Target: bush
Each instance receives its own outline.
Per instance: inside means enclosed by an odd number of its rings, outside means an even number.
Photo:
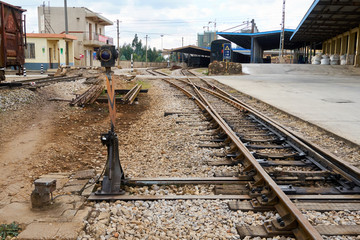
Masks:
[[[1,224],[0,227],[0,236],[2,240],[5,240],[7,236],[14,237],[18,236],[19,232],[21,229],[17,223],[14,222],[10,224]]]

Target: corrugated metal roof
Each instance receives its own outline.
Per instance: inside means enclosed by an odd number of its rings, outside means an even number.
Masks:
[[[319,42],[334,37],[351,29],[359,26],[360,22],[360,0],[315,0],[291,37],[291,41]]]
[[[180,48],[170,49],[169,49],[165,51],[172,52],[178,52],[192,54],[208,56],[210,56],[210,50],[205,48],[200,47],[192,45],[188,45],[190,46],[178,47]]]
[[[236,33],[222,32],[218,32],[217,34],[234,43],[246,49],[251,49],[251,39],[256,38],[258,42],[263,49],[264,50],[278,49],[280,44],[280,40],[281,30],[276,30],[274,31],[261,32],[253,33]],[[299,47],[297,43],[293,43],[289,40],[291,36],[295,30],[289,29],[285,29],[285,49],[293,49]]]

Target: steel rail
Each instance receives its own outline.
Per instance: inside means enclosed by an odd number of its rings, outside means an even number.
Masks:
[[[196,87],[215,96],[232,105],[240,110],[244,110],[251,113],[256,116],[263,121],[270,123],[270,126],[272,126],[278,131],[285,135],[286,137],[297,145],[305,149],[311,157],[314,157],[322,164],[327,166],[337,173],[341,175],[346,179],[360,185],[360,170],[357,168],[346,163],[327,151],[304,139],[299,137],[297,134],[278,123],[269,117],[266,116],[250,106],[242,102],[238,99],[234,97],[218,87],[214,85],[210,84],[204,79],[200,78],[200,79],[217,91],[215,91],[199,86]]]
[[[360,186],[360,169],[348,164],[332,154],[316,145],[314,143],[310,142],[305,139],[298,136],[297,134],[278,123],[269,117],[266,116],[250,106],[244,103],[235,97],[216,86],[211,84],[206,80],[202,78],[197,76],[201,80],[208,85],[212,89],[205,88],[192,83],[191,78],[187,78],[188,82],[181,79],[175,79],[190,85],[192,84],[198,88],[221,99],[226,102],[227,102],[236,108],[240,110],[248,112],[254,115],[265,123],[270,123],[267,125],[274,128],[285,136],[292,142],[296,145],[301,147],[307,152],[309,156],[314,158],[320,163],[325,166],[330,170],[341,175],[343,177],[349,181],[356,183],[356,185]]]
[[[77,74],[79,75],[71,76],[65,76],[53,77],[49,77],[34,79],[30,79],[21,81],[17,81],[2,83],[0,84],[0,88],[19,88],[32,86],[33,81],[34,82],[36,88],[36,84],[41,84],[53,82],[70,81],[72,81],[77,80],[77,79],[82,77],[82,74]]]
[[[186,95],[194,100],[201,109],[206,111],[217,124],[219,127],[228,137],[227,141],[231,141],[238,150],[240,151],[242,160],[245,160],[252,165],[245,166],[248,168],[253,168],[256,172],[254,176],[256,186],[257,185],[265,185],[267,190],[267,201],[262,197],[258,198],[257,201],[267,205],[272,205],[282,217],[280,222],[274,219],[272,222],[272,227],[265,228],[270,231],[274,231],[273,226],[279,231],[284,230],[291,230],[294,235],[299,239],[322,239],[321,235],[318,232],[309,222],[295,205],[274,181],[265,171],[239,139],[233,131],[215,110],[208,102],[204,96],[199,91],[195,85],[193,90],[197,93],[198,97],[194,96],[189,92],[176,84],[164,78],[163,80],[183,91]]]
[[[125,95],[123,99],[125,103],[127,103],[132,104],[140,92],[142,85],[140,84],[136,84],[133,88],[129,90],[129,92]]]
[[[155,69],[146,69],[146,71],[154,76],[158,76],[156,74],[163,76],[167,76],[169,75],[158,71]]]

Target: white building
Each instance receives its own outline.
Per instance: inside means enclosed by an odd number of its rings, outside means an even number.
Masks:
[[[113,22],[98,14],[84,7],[68,7],[67,9],[69,34],[78,37],[74,42],[74,60],[69,60],[69,62],[73,62],[77,66],[99,66],[101,62],[95,60],[95,55],[97,50],[101,45],[108,44],[113,44],[113,39],[105,35],[105,26],[113,25]],[[65,12],[63,7],[48,7],[45,5],[38,7],[38,19],[39,33],[52,33],[61,34],[65,33]]]
[[[35,70],[40,70],[42,65],[45,70],[52,68],[57,68],[61,65],[65,65],[66,61],[66,54],[69,54],[69,61],[68,65],[74,65],[74,42],[77,38],[75,36],[64,34],[58,34],[36,33],[26,33],[27,43],[27,47],[25,50],[25,65],[26,69]],[[66,52],[66,41],[68,44],[68,52]]]

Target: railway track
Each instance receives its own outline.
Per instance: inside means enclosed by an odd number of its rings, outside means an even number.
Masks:
[[[250,196],[254,197],[250,204],[237,201],[229,203],[230,208],[237,210],[246,210],[264,211],[269,210],[270,205],[280,213],[287,208],[278,218],[262,228],[257,227],[253,228],[245,227],[237,228],[241,236],[259,236],[264,237],[278,234],[281,235],[290,230],[297,238],[301,239],[309,237],[311,233],[319,232],[323,234],[330,231],[323,229],[312,229],[299,218],[295,221],[296,216],[302,215],[282,194],[301,196],[310,200],[314,210],[344,210],[344,205],[334,206],[328,203],[316,203],[325,200],[330,201],[353,202],[352,198],[360,198],[359,170],[346,164],[329,153],[297,137],[282,126],[256,111],[224,91],[201,78],[188,78],[187,80],[177,79],[178,84],[166,80],[181,90],[190,97],[196,101],[202,101],[197,105],[207,110],[208,115],[214,114],[218,119],[215,124],[216,126],[217,138],[209,139],[211,141],[230,143],[228,153],[224,156],[229,160],[211,163],[217,165],[232,165],[241,164],[242,168],[239,172],[230,173],[230,176],[250,176],[255,180],[246,186],[250,192]],[[241,192],[243,188],[240,184],[237,189],[233,187],[228,188],[220,187],[223,194],[230,194],[236,192]],[[351,234],[352,229],[359,231],[359,227],[332,227],[343,234]],[[228,131],[238,138],[229,140],[230,136],[227,132]],[[312,235],[309,239],[317,239],[320,235]],[[227,127],[227,131],[222,127],[218,130],[222,123]],[[356,202],[353,207],[358,210],[359,206]],[[189,76],[185,71],[181,71],[184,75]],[[302,231],[302,238],[297,234]],[[298,227],[291,229],[290,225]]]
[[[71,76],[61,76],[53,77],[55,76],[34,79],[30,79],[26,80],[9,82],[0,83],[0,89],[6,89],[27,88],[36,88],[59,82],[63,82],[74,81],[79,79],[82,78],[82,74],[77,74],[79,75]]]
[[[146,71],[147,72],[151,75],[156,76],[164,76],[168,77],[168,75],[162,72],[158,71],[157,72],[157,68],[151,68],[153,69],[147,68]]]
[[[311,210],[320,212],[341,211],[346,209],[352,211],[360,211],[359,170],[348,165],[325,151],[298,137],[292,132],[248,106],[229,94],[204,79],[192,76],[187,78],[171,79],[167,78],[163,80],[182,91],[186,95],[188,100],[196,103],[201,110],[206,120],[204,132],[201,138],[202,144],[198,147],[212,149],[225,149],[215,156],[221,160],[207,162],[212,166],[239,166],[238,170],[216,173],[215,177],[203,178],[131,178],[126,180],[126,185],[131,186],[157,185],[208,184],[215,184],[214,195],[173,195],[159,196],[137,195],[112,196],[103,199],[124,200],[167,200],[198,199],[209,200],[213,199],[232,200],[227,204],[231,210],[237,210],[259,212],[273,212],[274,218],[260,226],[238,226],[237,230],[241,238],[248,236],[257,237],[290,236],[300,239],[320,239],[324,236],[343,235],[360,235],[359,225],[315,225],[309,222],[307,218],[303,213]],[[203,126],[195,114],[184,112],[173,112],[166,115],[187,115],[187,120],[178,124],[198,123]],[[154,70],[150,70],[154,76],[165,76]]]

